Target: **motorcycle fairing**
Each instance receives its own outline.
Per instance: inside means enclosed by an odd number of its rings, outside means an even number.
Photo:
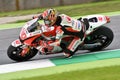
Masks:
[[[40,35],[38,35],[28,38],[26,40],[25,39],[23,43],[26,45],[31,45],[34,40],[40,37]]]
[[[92,32],[94,32],[92,31],[99,27],[109,22],[110,22],[110,18],[106,16],[102,15],[90,15],[82,17],[82,21],[84,18],[88,19],[89,25],[90,25],[87,31],[86,32],[87,36],[88,35]]]
[[[21,42],[19,39],[17,39],[12,42],[12,46],[17,47],[23,44]]]

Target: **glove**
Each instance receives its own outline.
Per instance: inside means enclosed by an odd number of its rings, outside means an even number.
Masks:
[[[33,16],[32,19],[38,18],[38,16]]]
[[[40,16],[33,16],[32,19],[39,18],[39,20],[42,20],[43,18],[42,14],[38,15]]]

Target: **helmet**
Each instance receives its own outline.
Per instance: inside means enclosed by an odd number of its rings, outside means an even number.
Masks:
[[[57,11],[54,9],[47,9],[47,10],[42,13],[42,14],[44,21],[45,24],[51,26],[56,22],[57,15]]]

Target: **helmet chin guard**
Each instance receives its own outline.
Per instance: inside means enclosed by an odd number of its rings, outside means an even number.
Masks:
[[[50,25],[52,23],[48,20],[44,20],[44,22],[46,25]]]

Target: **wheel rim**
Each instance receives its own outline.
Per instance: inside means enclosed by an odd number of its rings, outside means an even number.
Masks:
[[[12,54],[17,56],[21,56],[20,53],[22,52],[22,48],[17,47],[16,49],[12,51]]]
[[[97,35],[96,34],[94,43],[100,43],[102,45],[99,47],[103,47],[103,48],[110,44],[111,42],[112,41],[108,39],[110,38],[105,35]]]

